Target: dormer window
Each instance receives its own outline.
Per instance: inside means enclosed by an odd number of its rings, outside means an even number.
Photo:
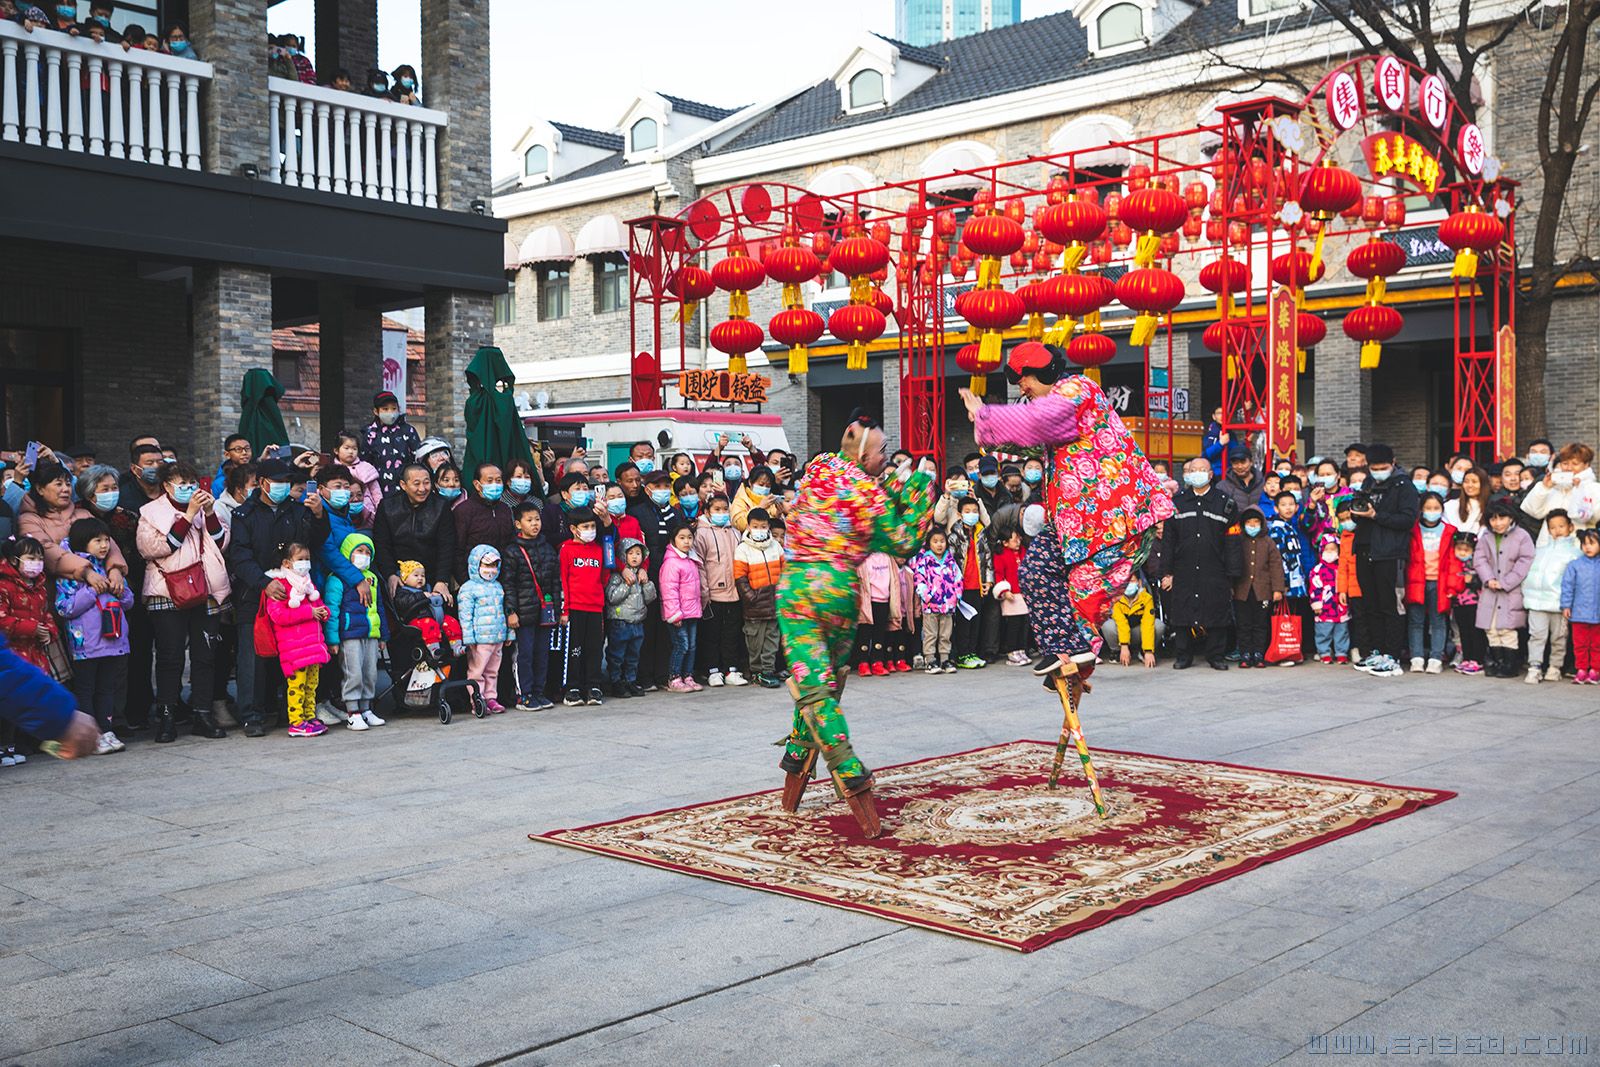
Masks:
[[[629,135],[630,152],[637,153],[656,148],[659,142],[659,127],[657,122],[650,118],[641,118],[632,125]]]
[[[1097,39],[1095,51],[1099,55],[1107,51],[1140,43],[1145,38],[1144,13],[1141,7],[1131,3],[1118,3],[1106,9],[1095,21]]]
[[[549,171],[549,151],[544,145],[534,145],[525,152],[523,162],[524,175],[530,177],[541,177],[547,175]]]
[[[849,80],[849,103],[851,110],[864,109],[884,104],[886,100],[883,74],[876,69],[867,69],[856,74]]]
[[[1306,0],[1239,0],[1239,16],[1242,22],[1250,22],[1261,21],[1295,12],[1308,10],[1310,5]]]

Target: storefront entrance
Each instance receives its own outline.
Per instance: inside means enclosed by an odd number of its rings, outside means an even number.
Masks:
[[[38,441],[58,449],[76,444],[79,430],[77,413],[70,398],[77,396],[75,343],[72,331],[0,328],[0,440],[22,447],[25,442]]]

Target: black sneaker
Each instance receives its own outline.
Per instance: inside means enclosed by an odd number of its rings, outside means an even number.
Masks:
[[[1060,658],[1054,654],[1043,655],[1034,665],[1031,672],[1035,675],[1043,677],[1054,673],[1060,668]]]
[[[654,687],[646,687],[635,683],[628,683],[628,695],[631,697],[641,697],[652,691]]]
[[[601,690],[597,688],[589,689],[586,703],[590,706],[599,706],[603,705],[603,695]]]
[[[631,695],[627,684],[619,681],[610,683],[609,688],[610,695],[616,698],[629,698]]]
[[[579,690],[574,689],[566,691],[563,701],[563,705],[569,707],[584,706],[585,702],[583,695]]]
[[[249,719],[244,724],[243,731],[246,737],[253,737],[257,738],[265,736],[266,730],[264,722],[259,719]]]

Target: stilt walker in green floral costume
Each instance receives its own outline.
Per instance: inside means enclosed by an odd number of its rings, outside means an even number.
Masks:
[[[880,551],[904,560],[924,542],[931,522],[931,476],[927,469],[902,469],[879,481],[887,463],[885,434],[873,419],[859,416],[845,429],[840,452],[820,456],[806,468],[787,518],[787,557],[777,593],[778,618],[790,667],[789,689],[795,700],[794,722],[779,765],[787,773],[782,806],[796,811],[820,751],[838,794],[848,802],[866,837],[877,837],[881,829],[871,794],[872,775],[854,752],[840,704],[854,640],[859,603],[858,566],[870,553]]]

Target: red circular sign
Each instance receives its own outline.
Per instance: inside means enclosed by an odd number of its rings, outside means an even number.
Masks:
[[[825,212],[821,198],[815,194],[807,192],[796,198],[791,208],[792,223],[802,232],[813,233],[822,230],[826,224]]]
[[[687,251],[687,242],[682,228],[674,226],[670,227],[664,226],[659,231],[659,240],[663,249],[670,253],[675,253]]]
[[[741,199],[741,212],[750,223],[759,225],[771,217],[772,210],[772,201],[770,196],[762,185],[750,185],[744,192]]]
[[[719,234],[721,225],[721,214],[709,199],[703,199],[693,204],[688,210],[687,215],[690,228],[702,242],[710,242]]]

